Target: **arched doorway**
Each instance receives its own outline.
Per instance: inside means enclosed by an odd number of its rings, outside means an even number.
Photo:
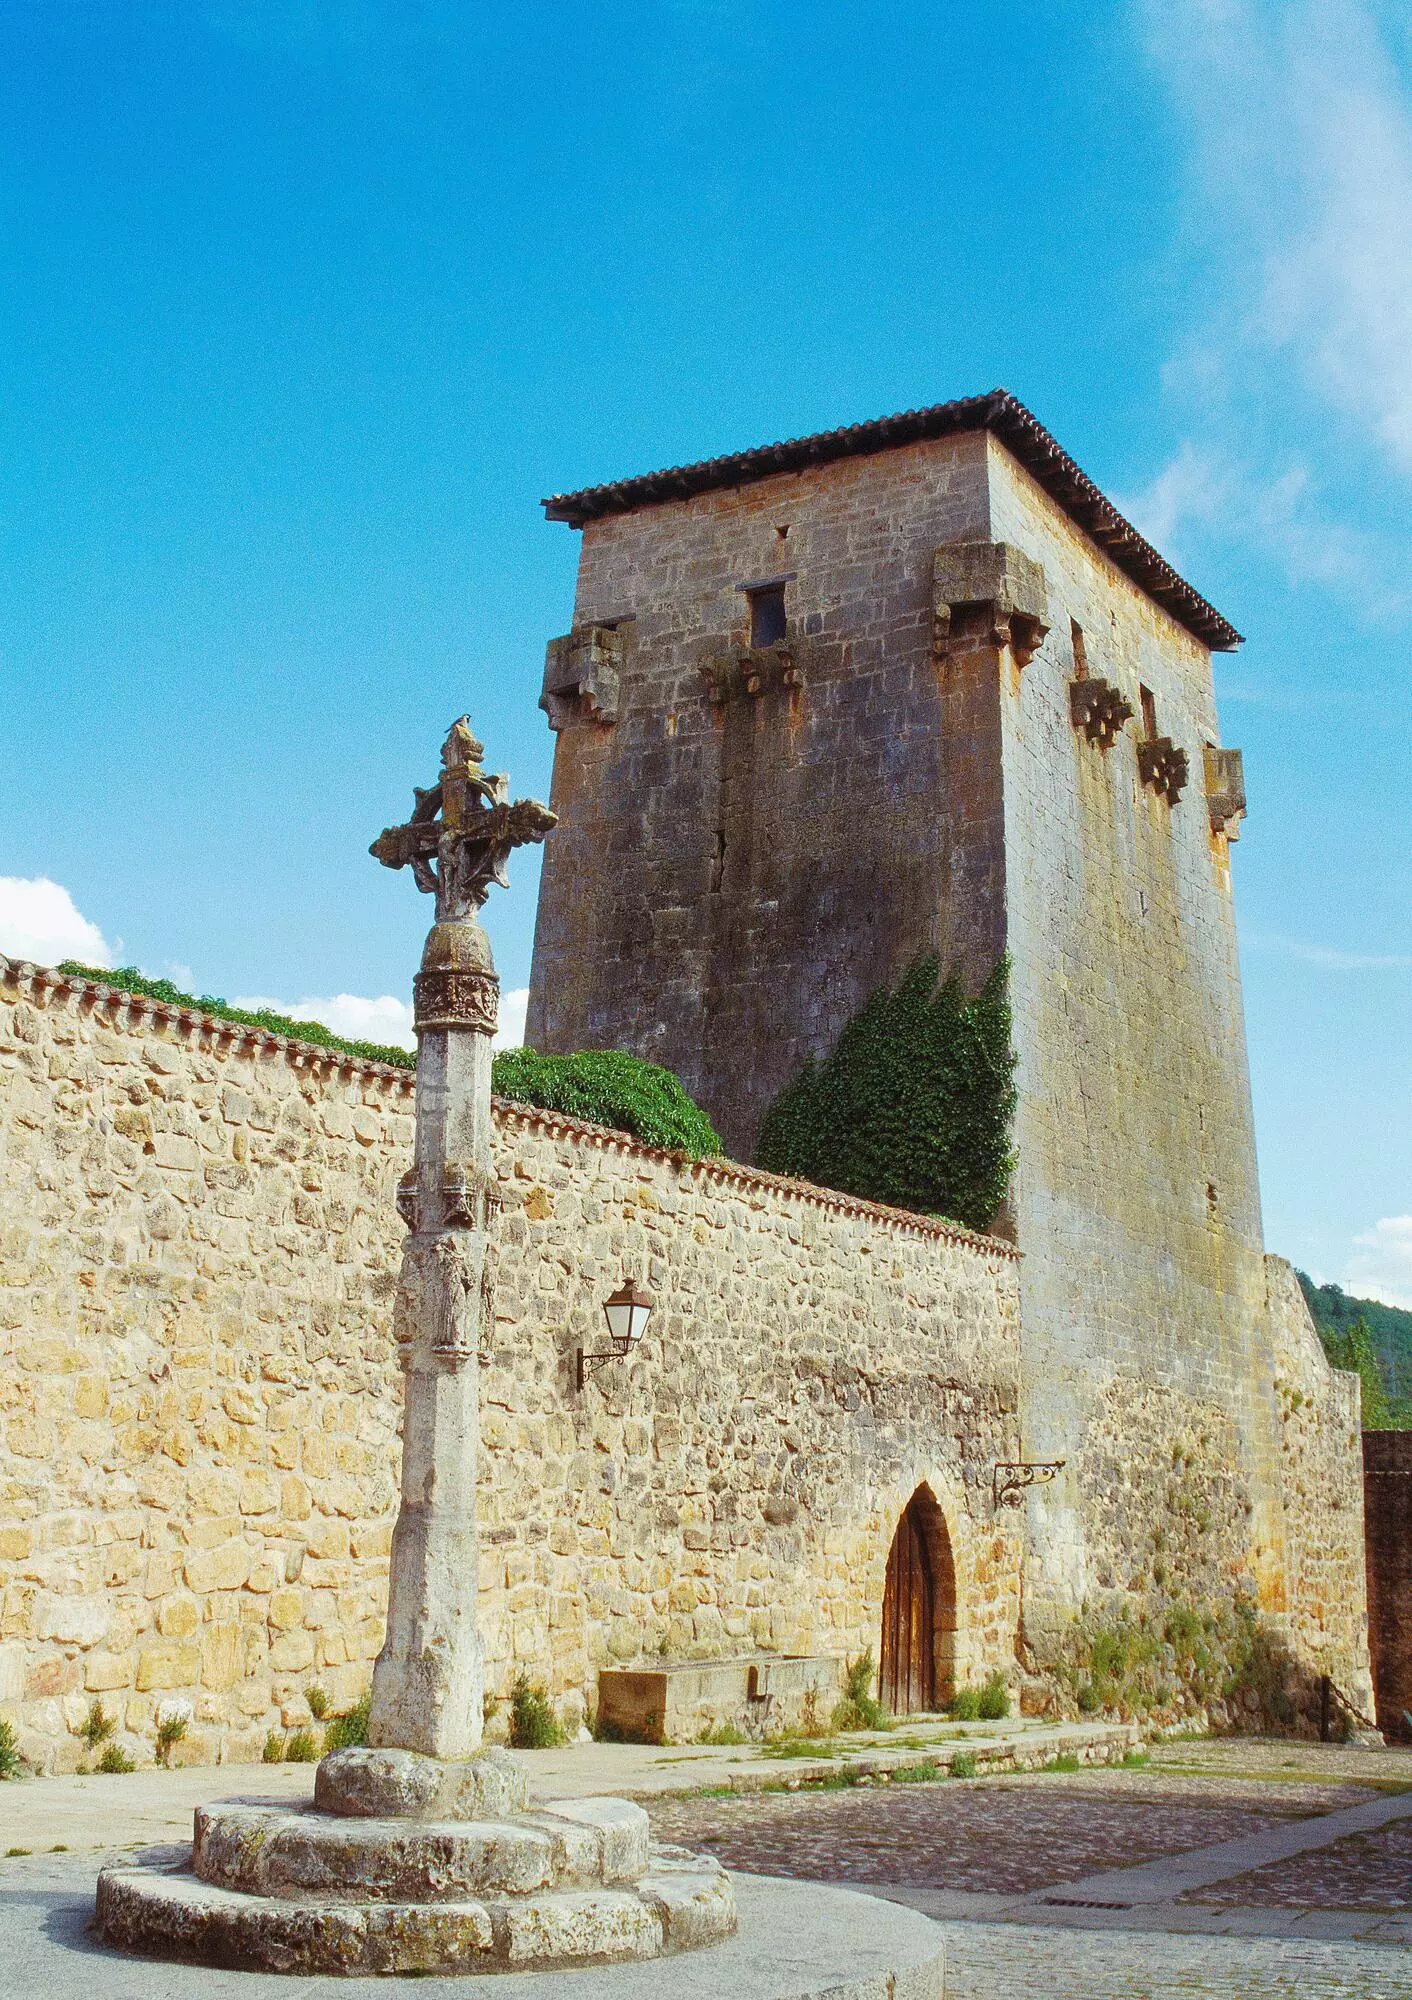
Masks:
[[[895,1714],[933,1710],[943,1705],[953,1691],[956,1614],[954,1564],[944,1516],[928,1485],[918,1486],[901,1517],[889,1555],[884,1593],[879,1698]]]

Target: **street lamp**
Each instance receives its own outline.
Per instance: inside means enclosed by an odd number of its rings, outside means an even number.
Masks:
[[[611,1343],[610,1350],[595,1352],[577,1351],[576,1376],[578,1390],[582,1391],[587,1373],[609,1361],[625,1357],[635,1349],[642,1340],[652,1308],[652,1299],[626,1274],[622,1286],[604,1302],[603,1308]]]

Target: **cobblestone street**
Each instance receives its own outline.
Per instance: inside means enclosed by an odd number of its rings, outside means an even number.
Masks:
[[[1168,1894],[1149,1881],[1126,1902],[1121,1872],[1251,1841],[1290,1828],[1318,1841],[1320,1819],[1359,1807],[1398,1810],[1397,1795],[1412,1786],[1412,1756],[1328,1746],[1200,1741],[1159,1746],[1147,1767],[726,1798],[665,1799],[650,1804],[657,1825],[669,1838],[709,1846],[729,1867],[872,1887],[933,1915],[948,1933],[948,2000],[1155,2000],[1162,1995],[1200,1995],[1219,2000],[1408,2000],[1412,1993],[1411,1931],[1396,1916],[1412,1907],[1412,1819],[1338,1839],[1332,1824],[1325,1845],[1256,1867],[1242,1866],[1240,1845],[1229,1850],[1229,1875],[1183,1894],[1178,1880]]]

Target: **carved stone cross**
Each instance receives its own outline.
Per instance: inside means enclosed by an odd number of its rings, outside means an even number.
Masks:
[[[411,821],[384,830],[370,851],[388,867],[410,866],[420,889],[436,896],[436,915],[413,987],[418,1050],[414,1162],[398,1186],[398,1208],[408,1225],[394,1315],[394,1330],[406,1379],[401,1504],[393,1538],[386,1641],[374,1668],[370,1745],[455,1760],[473,1756],[482,1736],[482,1670],[477,1618],[476,1466],[478,1453],[478,1358],[487,1303],[487,1249],[498,1201],[492,1155],[491,1052],[499,990],[488,938],[477,917],[492,883],[506,884],[506,862],[515,846],[544,839],[556,817],[533,799],[508,803],[508,780],[482,770],[483,749],[463,716],[445,738],[439,784],[417,792]]]

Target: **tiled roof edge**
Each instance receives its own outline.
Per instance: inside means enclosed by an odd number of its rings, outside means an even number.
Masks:
[[[978,429],[991,430],[1101,549],[1150,596],[1211,650],[1231,650],[1243,643],[1242,635],[1127,521],[1026,406],[1006,390],[997,389],[983,396],[966,398],[550,497],[542,502],[548,519],[579,527],[593,519],[675,501],[852,456],[871,455],[912,443]]]
[[[0,955],[0,979],[23,989],[26,985],[89,998],[97,1005],[141,1019],[173,1024],[184,1030],[208,1031],[215,1039],[284,1055],[295,1067],[323,1069],[402,1085],[410,1096],[415,1086],[415,1070],[377,1061],[259,1027],[242,1024],[205,1010],[165,1001],[82,976]]]
[[[909,1232],[949,1241],[1016,1260],[1023,1254],[1013,1243],[939,1219],[854,1197],[789,1177],[716,1157],[695,1158],[687,1154],[647,1145],[629,1134],[556,1111],[498,1097],[493,1100],[496,1115],[503,1122],[532,1126],[614,1148],[643,1159],[672,1164],[694,1178],[789,1196],[836,1213],[853,1215]]]

